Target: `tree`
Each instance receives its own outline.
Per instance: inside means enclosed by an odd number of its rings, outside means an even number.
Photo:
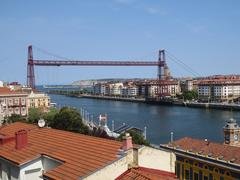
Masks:
[[[4,120],[3,124],[7,123],[22,122],[26,122],[26,118],[18,114],[13,114],[9,117],[6,117]]]
[[[47,121],[48,125],[50,125],[50,127],[53,122],[55,115],[59,112],[57,108],[52,107],[51,109],[50,107],[50,111],[46,113],[43,114],[42,118]]]
[[[183,93],[184,100],[191,100],[199,98],[198,97],[198,92],[194,90],[190,91],[188,91]]]
[[[64,107],[54,116],[54,117],[52,122],[50,126],[53,128],[59,129],[61,130],[65,130],[73,132],[77,132],[83,134],[88,134],[89,132],[89,128],[85,125],[83,124],[81,116],[77,110],[72,108]]]
[[[127,133],[129,133],[132,138],[133,143],[136,144],[149,146],[151,144],[146,140],[145,140],[142,134],[134,130],[128,130]],[[125,136],[125,134],[121,134],[118,138],[118,140],[122,141],[124,136]]]
[[[43,117],[44,114],[43,109],[39,108],[30,108],[29,111],[28,118],[28,122],[33,123],[37,123],[39,119]]]

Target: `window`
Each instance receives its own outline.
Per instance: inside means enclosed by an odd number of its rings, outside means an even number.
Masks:
[[[210,172],[209,176],[209,180],[213,180],[213,176]]]
[[[195,161],[194,166],[198,167],[198,163],[196,162]]]
[[[176,168],[176,174],[179,179],[180,177],[180,163],[177,163]]]
[[[184,178],[184,164],[182,164],[182,178]]]
[[[27,170],[26,169],[25,174],[30,174],[35,173],[41,171],[41,168],[37,168],[35,169]]]
[[[199,178],[199,174],[195,172],[194,175],[194,180],[198,180]]]
[[[225,172],[226,176],[230,176],[231,175],[229,171],[227,171]]]
[[[185,170],[185,179],[188,180],[190,179],[190,174],[189,170]]]
[[[204,178],[204,180],[208,180],[208,176],[204,176],[203,180]]]

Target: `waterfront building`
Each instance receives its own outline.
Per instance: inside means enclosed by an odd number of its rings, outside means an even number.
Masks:
[[[182,92],[186,92],[190,91],[195,90],[194,81],[195,80],[189,79],[185,79],[187,80],[180,81],[181,91]]]
[[[36,92],[30,91],[32,92],[28,95],[27,99],[28,109],[31,108],[40,108],[44,110],[45,112],[49,111],[50,106],[51,102],[50,97],[44,93],[40,92]]]
[[[27,101],[28,94],[24,92],[20,91],[14,91],[6,87],[0,87],[0,111],[1,109],[0,115],[2,119],[10,116],[13,114],[17,114],[22,116],[26,116],[28,114]]]
[[[121,94],[121,88],[123,87],[123,83],[111,83],[109,84],[110,94],[112,96],[120,96]]]
[[[175,163],[176,170],[176,174],[179,179],[208,180],[233,180],[240,179],[240,150],[239,143],[240,141],[238,137],[240,131],[239,127],[234,120],[229,120],[224,128],[224,144],[215,143],[210,141],[206,139],[202,140],[195,139],[188,137],[172,142],[166,145],[160,145],[161,148],[168,150],[175,153],[176,157],[176,165]]]
[[[137,93],[139,97],[149,98],[168,97],[175,97],[176,95],[176,94],[180,93],[180,84],[177,82],[179,81],[169,80],[146,80],[142,82],[138,82],[135,84],[137,87],[138,93]]]
[[[174,172],[175,172],[174,163],[176,159],[174,153],[149,147],[136,145],[132,144],[132,138],[126,133],[123,142],[88,136],[70,132],[43,127],[41,128],[33,125],[17,122],[15,123],[3,126],[0,130],[0,152],[1,156],[0,163],[0,178],[6,180],[24,180],[32,179],[36,180],[41,179],[56,179],[69,180],[82,179],[91,180],[102,179],[106,180],[119,179],[127,179],[129,176],[132,177],[147,179],[176,179]]]
[[[102,95],[106,96],[110,94],[110,87],[108,83],[98,83],[96,84],[95,84],[93,88],[94,90],[94,94],[97,95]]]
[[[127,86],[123,86],[121,89],[121,96],[126,97],[137,97],[138,95],[138,87],[133,85],[125,85]]]
[[[148,93],[147,93],[149,97],[157,98],[160,97],[177,97],[175,96],[181,92],[180,85],[180,83],[178,81],[172,80],[162,80],[164,81],[159,81],[151,82],[145,86],[149,87],[147,89]],[[145,93],[146,95],[146,90]]]
[[[231,102],[239,98],[240,96],[240,80],[238,79],[213,79],[209,80],[203,80],[198,83],[198,90],[199,100],[205,102],[209,102],[211,101],[216,102]]]

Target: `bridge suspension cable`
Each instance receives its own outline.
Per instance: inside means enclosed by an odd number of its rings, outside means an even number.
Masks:
[[[180,66],[188,72],[192,74],[194,77],[198,77],[201,76],[201,75],[185,63],[178,58],[168,51],[166,50],[168,58],[169,59],[171,60]]]
[[[42,53],[53,57],[57,59],[66,60],[71,60],[71,58],[69,58],[62,56],[56,54],[48,51],[36,46],[37,45],[32,45],[33,48]]]

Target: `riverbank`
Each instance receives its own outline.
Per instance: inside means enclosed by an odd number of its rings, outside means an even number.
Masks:
[[[75,93],[77,94],[66,92],[68,91],[51,91],[48,93],[53,94],[57,94],[62,95],[79,98],[98,99],[102,100],[119,101],[131,102],[142,103],[158,105],[178,106],[183,106],[193,108],[215,109],[225,110],[236,111],[240,111],[240,105],[236,104],[213,103],[209,103],[189,102],[184,102],[181,100],[165,99],[158,101],[154,99],[138,98],[129,97],[109,96],[96,95],[88,94],[83,94]]]
[[[117,97],[113,96],[115,97],[109,96],[103,96],[91,95],[83,94],[81,95],[77,95],[74,97],[82,98],[86,98],[97,99],[108,100],[119,101],[134,102],[138,102],[145,103],[146,101],[146,99],[144,98],[133,98]]]
[[[215,103],[201,103],[191,102],[187,102],[189,103],[185,103],[184,102],[185,106],[194,108],[198,108],[213,109],[229,110],[237,111],[240,111],[240,105],[236,104],[231,104]]]

